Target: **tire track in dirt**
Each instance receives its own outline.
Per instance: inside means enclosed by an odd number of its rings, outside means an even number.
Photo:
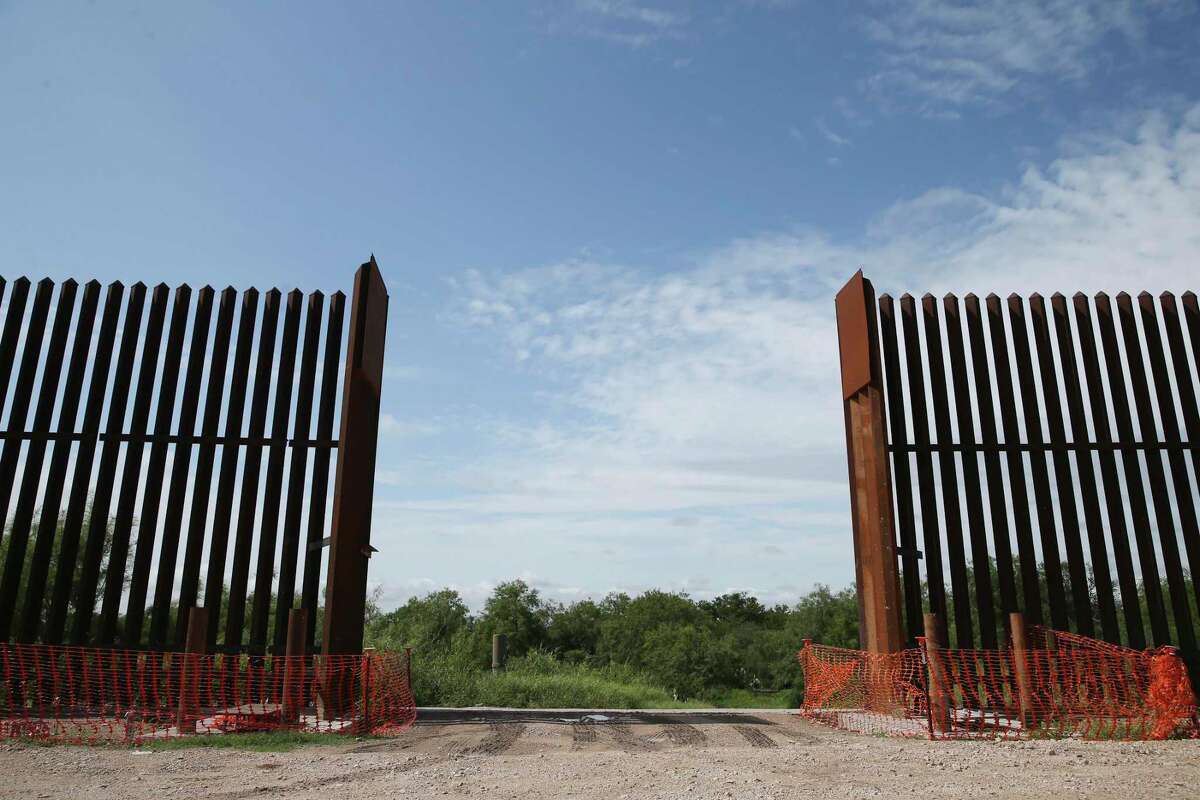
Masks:
[[[669,723],[664,725],[662,733],[651,738],[658,740],[665,738],[670,741],[673,746],[704,746],[708,741],[708,736],[698,728],[688,723]]]
[[[598,740],[595,724],[575,722],[571,724],[572,740],[572,749],[577,750],[586,745],[594,743]]]
[[[733,725],[734,729],[753,747],[762,748],[772,748],[777,747],[777,744],[763,732],[755,727],[747,725]]]
[[[475,745],[470,746],[457,751],[456,755],[498,755],[512,747],[520,737],[526,728],[525,724],[511,723],[491,723],[489,727],[489,731],[482,741]]]
[[[795,742],[805,744],[816,744],[820,741],[816,736],[799,731],[797,731],[777,723],[770,723],[770,731],[781,735]]]
[[[649,752],[657,749],[654,743],[647,739],[633,733],[629,725],[622,723],[606,723],[605,728],[619,748],[626,752]]]

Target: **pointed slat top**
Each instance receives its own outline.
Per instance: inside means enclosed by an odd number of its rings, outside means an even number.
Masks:
[[[1143,291],[1138,294],[1138,298],[1140,302],[1153,301],[1153,296],[1147,291]]]
[[[13,282],[15,287],[29,287],[31,284],[30,278],[23,276]]]
[[[1075,302],[1086,302],[1088,296],[1082,291],[1077,291],[1072,297]]]
[[[1097,302],[1109,303],[1110,299],[1109,295],[1102,290],[1096,293],[1094,297]]]
[[[943,302],[957,302],[958,299],[955,293],[951,292],[945,294],[943,298]]]
[[[293,289],[289,291],[287,295],[289,303],[294,302],[299,302],[303,297],[303,292],[297,288],[293,288]]]
[[[1116,295],[1116,299],[1120,302],[1127,302],[1131,299],[1131,295],[1126,291],[1121,291]]]
[[[53,288],[55,283],[51,278],[45,277],[37,282],[37,284],[39,291],[45,290],[49,290]]]
[[[1174,299],[1174,295],[1171,291],[1167,290],[1162,292],[1159,296],[1160,300],[1164,302],[1173,302],[1175,298]]]
[[[139,280],[130,287],[134,290],[141,291],[145,291],[147,287],[143,281]]]
[[[68,287],[73,289],[78,287],[78,282],[73,278],[69,278],[64,280],[61,285],[64,289]]]
[[[275,287],[271,287],[265,294],[267,298],[277,301],[282,295],[281,291]]]
[[[85,289],[94,291],[99,289],[101,285],[99,281],[95,279],[91,279],[84,284]]]
[[[1186,302],[1193,303],[1195,302],[1197,296],[1194,291],[1188,290],[1181,295],[1181,299]]]
[[[331,296],[331,298],[341,300],[345,300],[345,291],[339,290],[334,292]]]
[[[324,294],[320,290],[316,290],[309,293],[310,300],[319,300],[324,298]]]
[[[1028,297],[1030,304],[1042,304],[1044,300],[1043,296],[1037,292],[1033,292]],[[1008,299],[1010,303],[1020,301],[1020,295],[1014,292],[1015,293],[1010,294]]]
[[[232,286],[226,286],[221,292],[223,296],[235,296],[237,293],[237,289]]]

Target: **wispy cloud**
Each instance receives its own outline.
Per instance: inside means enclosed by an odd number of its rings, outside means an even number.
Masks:
[[[876,11],[862,20],[863,29],[882,49],[882,66],[867,80],[868,89],[879,99],[910,101],[929,114],[955,114],[958,106],[995,103],[1037,80],[1056,82],[1085,80],[1102,58],[1101,44],[1115,37],[1134,47],[1145,44],[1147,29],[1154,16],[1191,13],[1195,5],[1189,0],[1140,3],[1123,0],[995,0],[967,3],[950,0],[908,0],[876,5]]]
[[[630,0],[576,0],[557,19],[554,28],[634,48],[646,47],[664,39],[680,37],[691,19],[687,12]]]
[[[845,147],[851,145],[853,141],[831,129],[824,119],[817,119],[816,126],[822,136],[827,141],[838,147]]]

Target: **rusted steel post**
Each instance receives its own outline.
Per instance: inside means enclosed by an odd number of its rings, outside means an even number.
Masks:
[[[199,703],[199,683],[202,678],[201,660],[206,651],[208,620],[208,609],[201,607],[187,608],[187,624],[185,644],[185,652],[181,655],[180,690],[176,721],[176,727],[180,734],[195,732],[195,724],[189,722],[190,715],[194,714]]]
[[[304,704],[303,690],[306,673],[307,639],[307,610],[302,608],[292,608],[288,615],[284,679],[283,718],[286,723],[293,724],[299,722],[300,710]]]
[[[887,450],[886,415],[873,286],[858,271],[838,293],[835,300],[839,345],[856,574],[860,620],[860,639],[865,649],[874,653],[895,652],[902,648],[898,565],[895,541],[895,517],[892,500],[890,463]]]
[[[322,645],[324,655],[361,653],[363,642],[368,560],[373,549],[369,543],[388,304],[388,294],[373,256],[356,272],[342,400],[342,415],[336,469]]]
[[[1027,733],[1035,723],[1035,719],[1026,627],[1022,613],[1015,612],[1009,614],[1012,643],[1012,655],[1022,730]]]
[[[495,673],[503,672],[506,668],[507,656],[507,636],[504,634],[494,634],[492,638],[492,672]]]
[[[942,657],[944,645],[940,638],[940,628],[938,615],[934,613],[925,613],[923,617],[924,627],[924,645],[926,656],[928,679],[928,696],[931,732],[934,736],[948,732],[951,727],[950,711],[946,678]]]

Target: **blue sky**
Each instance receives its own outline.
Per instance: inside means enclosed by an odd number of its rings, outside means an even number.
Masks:
[[[352,269],[374,251],[392,294],[372,577],[388,605],[437,586],[455,585],[476,605],[496,581],[521,576],[558,599],[659,586],[705,595],[735,588],[787,602],[819,581],[843,586],[853,578],[831,295],[861,265],[885,292],[1192,288],[1200,246],[1200,13],[1192,2],[952,2],[933,0],[869,3],[571,0],[527,3],[0,3],[0,232],[4,274],[331,289],[348,288]]]

